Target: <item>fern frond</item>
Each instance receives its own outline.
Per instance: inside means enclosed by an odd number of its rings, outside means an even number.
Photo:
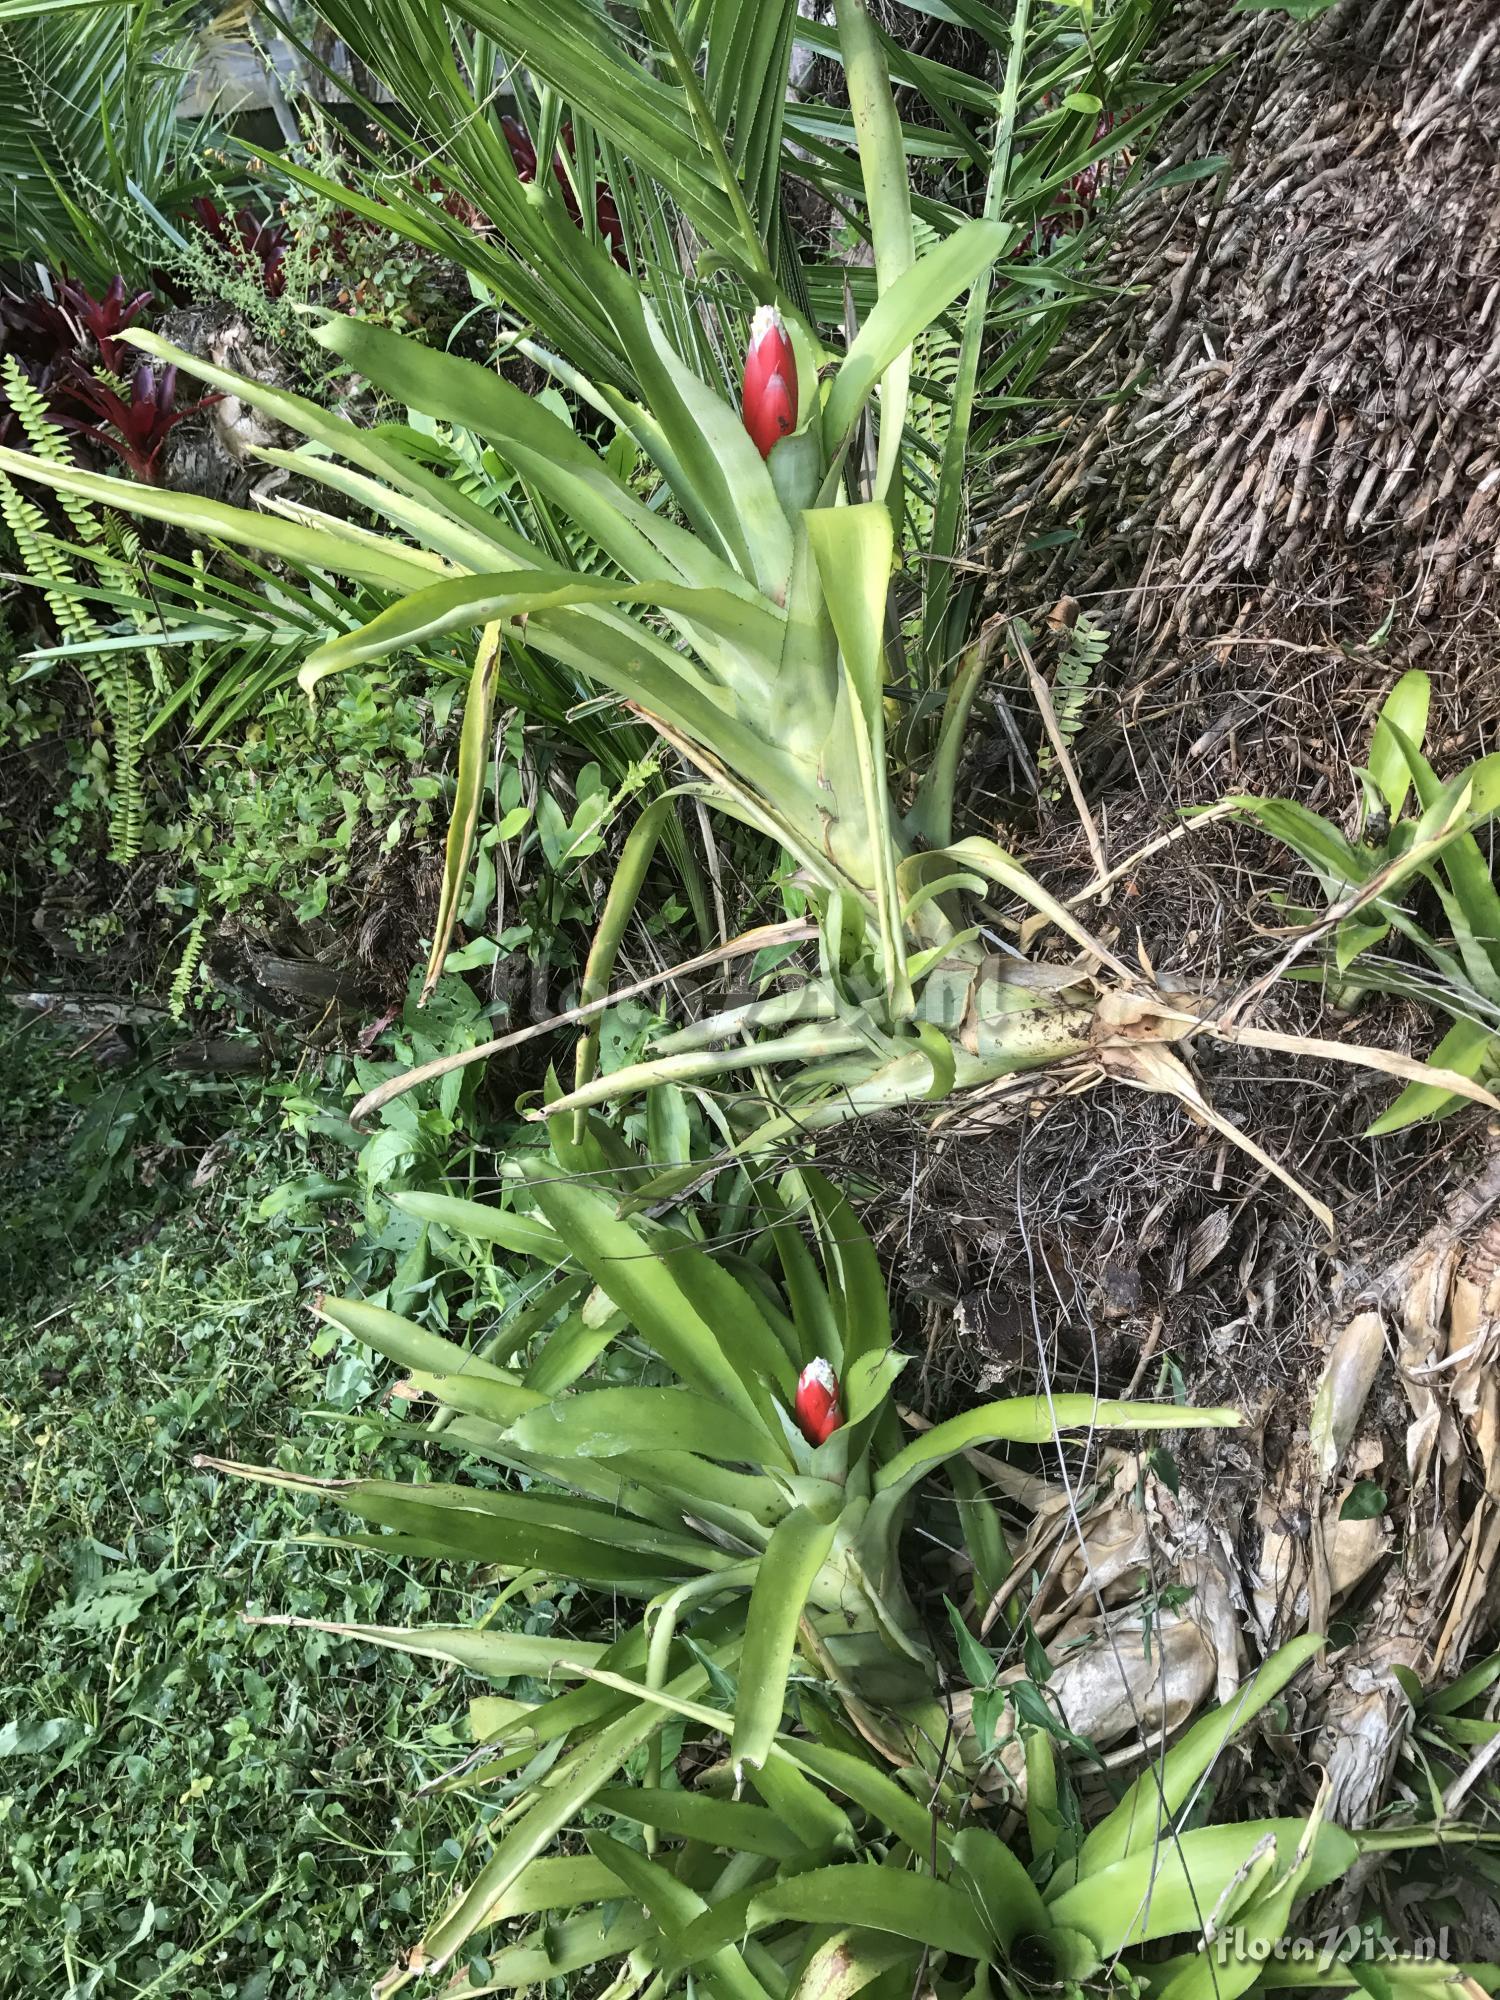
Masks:
[[[14,355],[7,355],[0,369],[6,400],[36,456],[57,465],[74,466],[75,458],[66,434],[51,416],[46,398],[25,375]],[[57,499],[79,542],[88,545],[99,539],[101,531],[96,514],[89,501],[60,488]]]
[[[1111,633],[1083,613],[1079,613],[1071,628],[1067,631],[1065,643],[1054,669],[1052,685],[1053,708],[1059,732],[1065,743],[1071,743],[1082,727],[1085,712],[1096,674],[1106,655]],[[1038,759],[1038,771],[1044,775],[1054,761],[1050,745],[1043,744]]]
[[[68,549],[53,535],[39,506],[23,495],[10,478],[0,473],[0,517],[14,542],[20,568],[40,591],[64,639],[80,649],[73,657],[110,727],[109,851],[112,859],[125,866],[139,854],[145,825],[145,792],[141,769],[145,739],[143,693],[128,663],[114,656],[86,650],[102,637],[102,628],[85,602],[66,587],[79,584]],[[6,399],[37,456],[62,465],[74,462],[67,438],[48,413],[45,399],[21,371],[13,356],[6,356],[0,370]],[[108,552],[108,517],[102,523],[89,501],[61,492],[58,497],[79,545],[102,581],[112,585],[129,576],[126,566]]]
[[[8,476],[0,473],[0,515],[16,547],[21,569],[41,592],[64,637],[86,643],[100,636],[98,626],[81,600],[52,586],[77,582],[72,569],[47,524],[45,516],[34,502],[24,496]]]
[[[103,536],[113,554],[107,565],[107,577],[123,591],[137,590],[142,572],[142,545],[138,532],[124,517],[108,509],[103,516]],[[163,700],[171,691],[171,678],[161,648],[147,646],[144,650],[154,693]],[[159,622],[146,614],[138,594],[131,608],[132,621],[138,631],[144,634]],[[106,575],[106,564],[103,558],[95,557],[102,575]]]
[[[168,1000],[169,1013],[174,1021],[181,1021],[185,1013],[188,996],[199,967],[205,944],[209,915],[208,911],[200,911],[191,921],[184,943],[182,954],[173,977]]]
[[[108,703],[113,729],[112,752],[113,780],[110,799],[110,857],[122,867],[136,860],[141,848],[146,817],[144,784],[141,769],[144,746],[144,715],[141,688],[126,666],[112,675]]]

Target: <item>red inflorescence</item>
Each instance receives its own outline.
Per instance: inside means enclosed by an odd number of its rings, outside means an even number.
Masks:
[[[806,1367],[799,1378],[794,1408],[796,1422],[804,1438],[814,1446],[820,1445],[843,1425],[844,1419],[840,1404],[838,1379],[828,1360],[817,1358]]]
[[[742,411],[745,428],[764,459],[779,439],[795,429],[797,417],[797,371],[794,351],[778,310],[771,306],[761,306],[754,315],[744,369]]]

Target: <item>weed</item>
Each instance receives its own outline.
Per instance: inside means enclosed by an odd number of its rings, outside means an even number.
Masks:
[[[0,1994],[141,1992],[175,2000],[355,2000],[387,1931],[420,1920],[446,1861],[407,1798],[455,1741],[450,1690],[408,1662],[357,1655],[325,1636],[245,1628],[242,1612],[288,1612],[340,1620],[474,1614],[430,1565],[393,1564],[352,1547],[335,1554],[282,1541],[296,1515],[279,1496],[217,1506],[218,1480],[192,1468],[192,1452],[206,1446],[249,1457],[293,1447],[301,1463],[386,1465],[391,1449],[376,1418],[347,1427],[313,1413],[347,1409],[369,1372],[352,1342],[309,1354],[302,1284],[337,1259],[329,1214],[258,1216],[258,1201],[308,1150],[244,1114],[228,1129],[232,1173],[188,1198],[188,1161],[114,1209],[113,1243],[88,1245],[88,1225],[58,1255],[35,1302],[15,1288],[0,1326],[14,1361],[0,1405],[0,1477],[7,1491],[0,1583],[0,1826],[9,1860],[0,1905],[6,1940]],[[6,1068],[31,1084],[8,1108],[17,1150],[4,1190],[51,1160],[50,1196],[66,1203],[80,1188],[64,1149],[68,1070],[32,1036],[28,1063]]]

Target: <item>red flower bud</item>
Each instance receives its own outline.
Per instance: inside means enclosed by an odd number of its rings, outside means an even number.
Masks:
[[[744,426],[764,459],[779,439],[795,429],[797,416],[797,375],[795,355],[777,308],[761,305],[754,314],[744,370],[743,395]]]
[[[809,1364],[799,1376],[794,1409],[795,1420],[804,1438],[814,1446],[820,1445],[845,1422],[840,1405],[838,1378],[827,1360],[819,1357]]]

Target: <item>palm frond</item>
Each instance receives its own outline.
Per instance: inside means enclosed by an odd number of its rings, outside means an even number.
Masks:
[[[0,14],[0,262],[38,261],[92,284],[104,283],[118,271],[138,276],[156,248],[149,205],[170,205],[178,137],[176,113],[188,52],[186,0],[101,0],[101,4],[50,8],[20,17]]]

